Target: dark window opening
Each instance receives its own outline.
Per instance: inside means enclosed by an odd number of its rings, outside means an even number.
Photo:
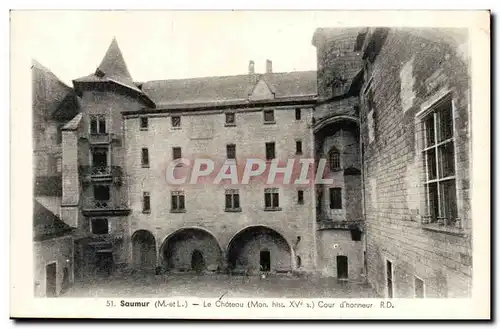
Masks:
[[[260,270],[264,272],[269,272],[271,267],[271,264],[270,251],[264,250],[262,251],[260,251]]]
[[[296,154],[302,154],[302,141],[296,141]]]
[[[234,144],[229,144],[226,146],[227,158],[230,159],[235,159],[236,157],[236,145]]]
[[[142,156],[141,154],[142,167],[149,167],[149,152],[147,148],[142,148]]]
[[[106,201],[110,200],[110,187],[106,185],[96,185],[93,187],[94,193],[94,199],[98,201]]]
[[[279,209],[279,193],[277,188],[268,188],[266,189],[265,190],[265,208],[268,209],[275,209],[273,210]]]
[[[235,124],[235,113],[226,113],[225,116],[225,122],[227,125],[231,125]]]
[[[347,279],[348,277],[348,258],[349,257],[340,255],[336,257],[337,269],[337,278],[340,279]]]
[[[297,268],[300,268],[302,264],[301,263],[301,257],[299,256],[296,257],[296,262]]]
[[[140,120],[140,129],[145,130],[149,129],[148,128],[148,123],[149,125],[148,118],[149,117],[141,117]]]
[[[392,262],[388,260],[386,262],[386,269],[387,283],[386,281],[387,287],[387,292],[388,298],[393,298],[393,286],[392,267]]]
[[[297,120],[301,120],[301,110],[300,108],[296,108],[295,111],[295,119]]]
[[[91,220],[91,229],[93,234],[108,234],[109,232],[109,230],[108,219],[102,218],[96,218]]]
[[[92,166],[95,167],[107,167],[108,165],[108,149],[106,148],[93,148],[92,151]]]
[[[225,207],[226,211],[231,211],[231,210],[235,211],[240,209],[240,202],[239,191],[234,189],[230,189],[232,190],[226,190],[225,195]]]
[[[180,127],[181,125],[181,117],[179,116],[173,116],[172,115],[171,120],[172,127]]]
[[[99,133],[101,134],[105,134],[106,132],[106,121],[104,117],[100,117],[99,120]]]
[[[266,159],[269,160],[274,159],[275,157],[275,143],[273,142],[269,142],[265,144],[266,152]]]
[[[93,134],[98,134],[98,127],[97,118],[91,118],[90,121],[90,133]]]
[[[181,159],[182,157],[182,152],[181,147],[173,147],[173,158],[174,160]]]
[[[174,212],[181,212],[185,210],[185,199],[184,192],[180,191],[174,191],[173,193],[172,191],[171,202],[171,211]]]
[[[264,113],[264,122],[271,123],[275,122],[274,114],[274,110],[265,110]]]
[[[143,192],[143,212],[147,212],[146,213],[151,211],[150,200],[150,196],[149,192]]]
[[[330,209],[342,209],[342,197],[341,188],[331,188],[329,189],[330,195]]]
[[[298,204],[304,204],[304,191],[302,190],[298,190],[297,192],[297,196]]]

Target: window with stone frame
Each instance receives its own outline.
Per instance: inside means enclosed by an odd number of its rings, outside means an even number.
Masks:
[[[151,209],[150,197],[150,193],[148,192],[143,192],[143,213],[150,213]]]
[[[240,211],[241,211],[240,205],[240,201],[239,190],[235,189],[227,189],[225,192],[225,211],[231,212]]]
[[[109,233],[109,226],[108,219],[104,218],[92,218],[91,221],[91,232],[98,235],[107,234]]]
[[[171,123],[172,127],[176,128],[180,128],[181,126],[181,116],[171,116]]]
[[[234,144],[227,144],[226,147],[227,159],[236,159],[236,145]]]
[[[423,159],[425,172],[424,175],[424,185],[426,197],[426,207],[427,212],[423,217],[423,224],[434,223],[445,226],[461,226],[460,220],[457,217],[457,203],[456,188],[454,138],[453,111],[453,105],[451,97],[448,95],[435,104],[434,106],[421,117],[421,122],[423,133]]]
[[[185,196],[183,191],[172,191],[171,198],[171,212],[185,212]]]
[[[236,124],[235,119],[235,113],[233,112],[228,112],[226,113],[225,114],[225,124],[229,126],[235,125]]]
[[[329,189],[330,199],[330,209],[342,209],[342,192],[341,188],[331,188]]]
[[[146,167],[145,168],[149,167],[150,164],[149,159],[149,153],[148,148],[142,148],[141,151],[141,161],[142,167]]]
[[[149,121],[147,116],[143,116],[141,117],[140,118],[140,130],[148,130],[149,125]]]
[[[275,122],[274,111],[275,110],[265,110],[263,111],[264,115],[264,123],[273,123]]]
[[[94,115],[90,115],[89,117],[90,121],[90,134],[94,135],[105,134],[106,134],[106,116],[102,114],[98,114]]]
[[[341,169],[341,158],[340,153],[337,148],[333,147],[332,147],[329,152],[328,155],[328,159],[329,167],[330,171],[337,171]]]
[[[265,142],[266,160],[271,160],[275,158],[276,157],[275,152],[275,142],[267,142],[266,144]]]
[[[280,210],[279,203],[279,189],[277,188],[267,188],[264,190],[265,198],[265,210]]]
[[[173,147],[172,150],[172,154],[173,160],[177,160],[182,158],[182,151],[181,147]]]

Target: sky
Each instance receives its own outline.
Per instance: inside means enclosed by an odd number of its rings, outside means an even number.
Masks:
[[[70,84],[73,79],[93,73],[103,57],[113,37],[117,39],[132,77],[136,81],[243,74],[247,74],[249,60],[254,60],[256,72],[264,72],[267,58],[273,62],[273,72],[316,70],[316,48],[311,44],[315,28],[329,26],[335,19],[337,12],[316,12],[298,11],[266,12],[262,11],[246,12],[222,11],[217,12],[201,11],[184,12],[177,11],[31,11],[13,13],[12,35],[22,42],[23,52],[52,71],[65,83]]]

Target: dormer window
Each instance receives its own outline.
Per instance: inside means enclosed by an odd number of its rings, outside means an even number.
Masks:
[[[95,74],[96,76],[101,78],[104,77],[105,73],[98,68],[97,67]]]

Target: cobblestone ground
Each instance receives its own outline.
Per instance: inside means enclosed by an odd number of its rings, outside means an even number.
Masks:
[[[229,298],[244,298],[251,297],[272,298],[368,298],[377,296],[370,286],[363,283],[339,281],[334,278],[303,278],[283,276],[270,276],[264,279],[257,277],[218,275],[201,275],[185,274],[156,276],[149,274],[142,275],[136,274],[125,276],[116,276],[75,283],[62,297],[165,297],[181,296],[186,297],[219,297],[223,295]]]

